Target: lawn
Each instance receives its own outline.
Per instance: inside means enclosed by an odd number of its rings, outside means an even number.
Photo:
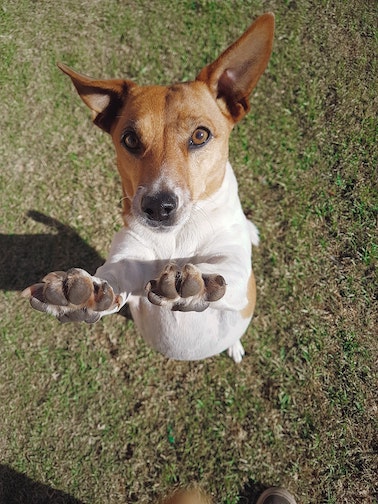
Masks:
[[[253,504],[261,490],[272,485],[287,486],[301,504],[378,503],[378,433],[377,370],[378,286],[377,31],[378,8],[374,1],[244,0],[165,0],[3,1],[0,10],[0,98],[2,103],[0,157],[0,504],[89,504],[150,503],[172,486],[198,482],[221,504]],[[59,60],[93,77],[127,77],[141,84],[189,80],[243,32],[255,17],[268,10],[277,15],[273,57],[253,96],[251,112],[233,131],[229,156],[238,177],[244,211],[260,229],[261,245],[253,251],[258,297],[255,318],[243,340],[247,355],[239,366],[224,354],[201,362],[176,362],[162,357],[145,345],[129,319],[119,315],[110,316],[93,325],[60,324],[54,319],[32,310],[18,292],[52,270],[80,266],[92,272],[104,261],[114,231],[121,227],[121,191],[110,138],[91,124],[90,114],[56,64]]]

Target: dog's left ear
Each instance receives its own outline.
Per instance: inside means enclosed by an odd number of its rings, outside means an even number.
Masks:
[[[118,113],[127,97],[129,89],[136,85],[131,81],[117,79],[101,80],[97,80],[79,73],[75,71],[66,65],[59,63],[58,67],[70,77],[77,91],[84,102],[92,111],[92,117],[95,124],[110,134]]]
[[[223,99],[232,118],[236,123],[250,110],[249,97],[267,65],[272,51],[274,32],[274,13],[266,13],[258,18],[247,30],[244,34],[225,51],[211,64],[203,68],[196,79],[205,82],[216,99]]]

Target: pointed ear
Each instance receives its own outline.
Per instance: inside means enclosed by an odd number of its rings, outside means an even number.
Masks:
[[[274,31],[274,14],[266,13],[258,18],[247,30],[244,34],[225,51],[214,62],[202,69],[196,79],[206,83],[216,99],[223,99],[233,120],[237,123],[250,109],[249,98],[250,94],[267,66],[272,51]]]
[[[126,98],[130,88],[136,85],[132,82],[119,79],[103,80],[96,80],[76,72],[64,64],[59,63],[58,67],[70,77],[77,91],[84,102],[92,111],[92,117],[95,124],[107,132],[110,133],[116,118]]]

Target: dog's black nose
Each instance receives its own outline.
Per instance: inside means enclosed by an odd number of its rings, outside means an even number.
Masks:
[[[143,196],[141,203],[141,208],[144,214],[145,214],[149,221],[159,223],[167,222],[170,219],[172,219],[178,204],[177,196],[175,194],[168,192],[160,192],[155,194]]]

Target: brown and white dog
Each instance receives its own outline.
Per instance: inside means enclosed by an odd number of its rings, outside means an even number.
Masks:
[[[94,123],[111,135],[116,151],[118,168],[122,182],[124,228],[115,235],[107,261],[93,276],[80,269],[50,273],[40,283],[30,286],[23,292],[35,309],[53,314],[61,321],[79,321],[94,322],[104,315],[116,312],[127,302],[136,325],[144,339],[154,348],[169,358],[184,360],[203,359],[226,350],[236,362],[240,362],[244,353],[240,340],[252,317],[255,305],[256,291],[251,261],[251,243],[258,245],[258,233],[255,226],[247,220],[241,208],[236,180],[228,158],[229,135],[233,127],[249,111],[249,96],[266,67],[272,50],[275,17],[268,13],[259,17],[244,34],[212,63],[204,68],[194,81],[164,86],[139,86],[128,80],[98,80],[82,75],[63,65],[58,66],[69,75],[81,98],[92,111]]]

